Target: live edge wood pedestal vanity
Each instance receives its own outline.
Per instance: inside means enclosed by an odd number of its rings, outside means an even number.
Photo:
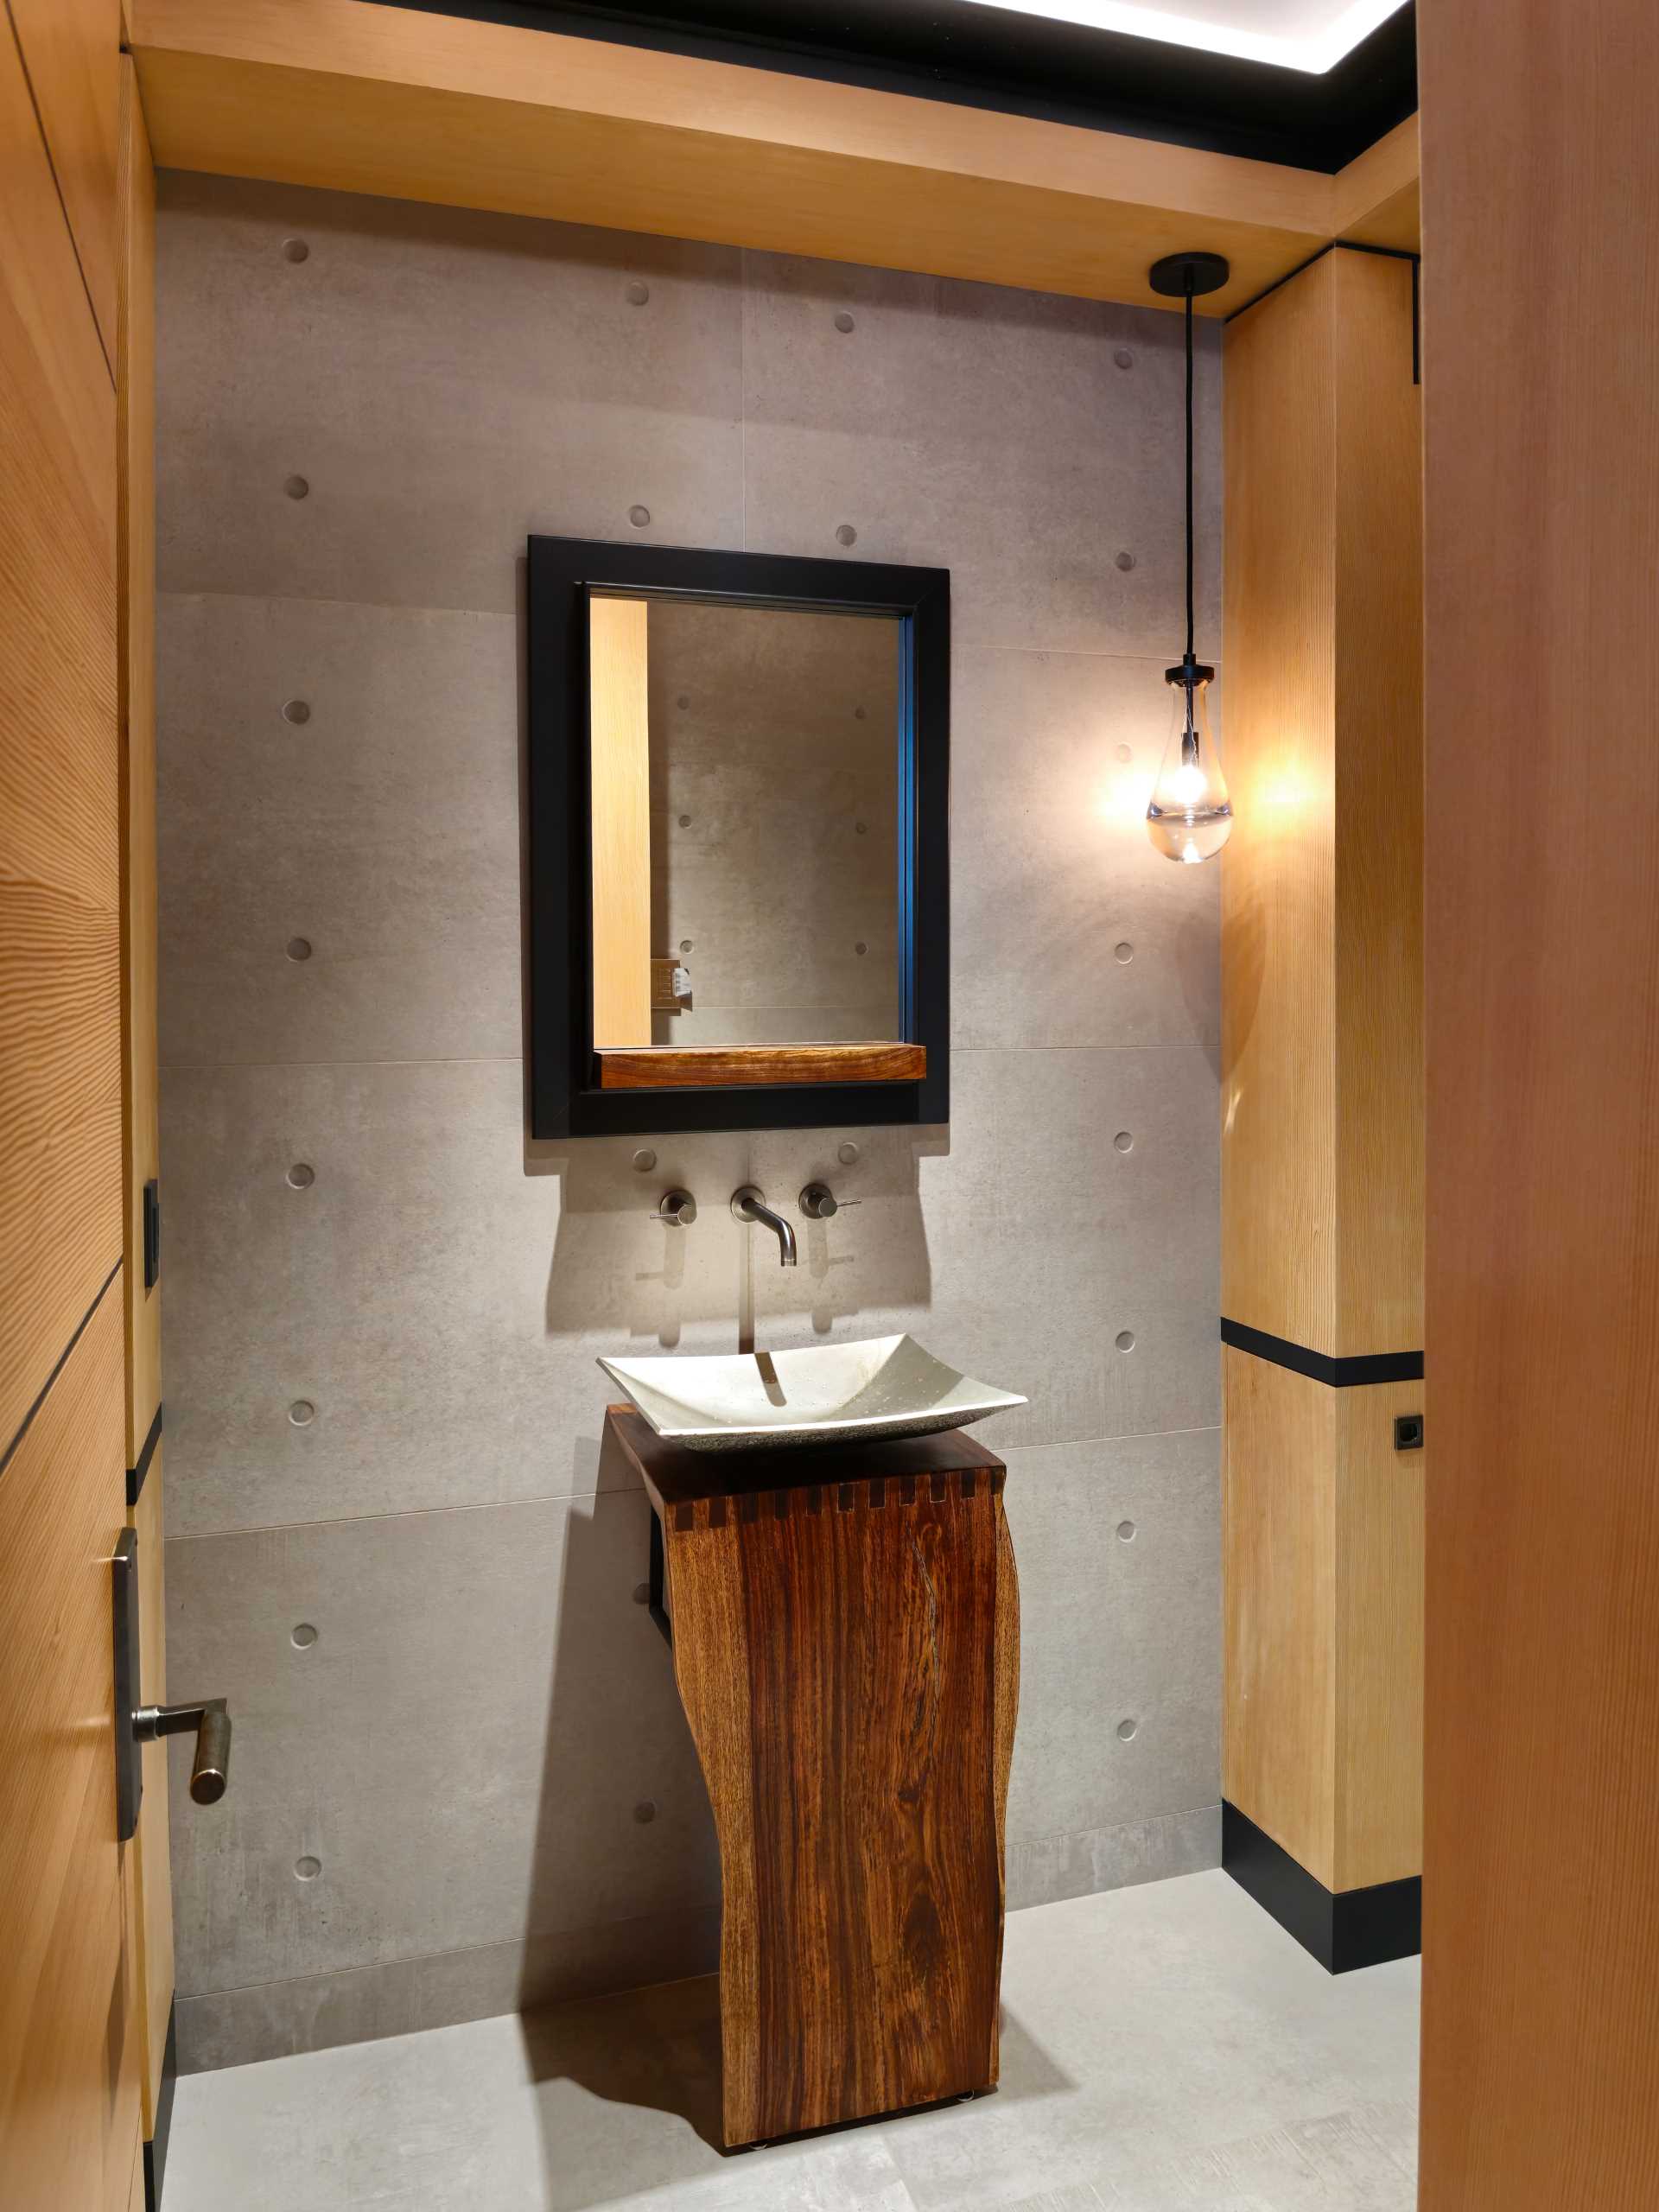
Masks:
[[[697,1453],[660,1439],[632,1408],[608,1413],[609,1437],[641,1475],[660,1529],[663,1591],[677,1687],[701,1758],[718,1834],[723,1888],[721,1968],[724,2139],[732,2148],[992,2088],[997,2080],[1005,1812],[1018,1694],[1018,1588],[1003,1504],[1004,1463],[962,1432],[848,1446]]]

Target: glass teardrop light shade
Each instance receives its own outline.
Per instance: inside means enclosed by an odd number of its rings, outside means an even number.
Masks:
[[[1173,860],[1187,864],[1198,864],[1218,853],[1231,832],[1232,811],[1227,785],[1209,726],[1208,680],[1203,677],[1191,684],[1172,680],[1172,730],[1147,813],[1147,832],[1155,849]]]

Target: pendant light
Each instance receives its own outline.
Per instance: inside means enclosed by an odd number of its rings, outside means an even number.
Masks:
[[[1226,283],[1230,271],[1224,257],[1207,252],[1187,252],[1165,257],[1154,264],[1148,275],[1152,289],[1161,296],[1180,297],[1185,301],[1185,648],[1182,661],[1165,672],[1173,693],[1170,735],[1147,813],[1147,833],[1156,850],[1177,862],[1198,864],[1218,853],[1231,831],[1232,812],[1227,785],[1210,728],[1208,692],[1215,669],[1197,660],[1194,647],[1193,410],[1193,302]]]

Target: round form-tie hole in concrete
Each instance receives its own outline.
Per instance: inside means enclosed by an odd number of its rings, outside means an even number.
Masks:
[[[859,1146],[849,1141],[842,1143],[838,1147],[837,1157],[842,1165],[850,1166],[855,1164],[860,1156]]]
[[[688,814],[682,814],[677,818],[679,826],[683,829],[690,827],[692,823],[692,817]]]
[[[287,1173],[286,1179],[289,1186],[296,1191],[308,1189],[315,1184],[315,1177],[314,1167],[306,1163],[302,1162],[292,1165]]]
[[[1116,1348],[1122,1353],[1127,1353],[1134,1348],[1136,1339],[1133,1331],[1126,1329],[1118,1332],[1115,1339]]]
[[[1131,1520],[1125,1520],[1118,1522],[1116,1533],[1119,1541],[1126,1544],[1133,1541],[1136,1535],[1136,1524]]]
[[[291,1630],[290,1641],[296,1649],[308,1649],[315,1645],[319,1639],[319,1632],[315,1625],[302,1621]]]
[[[282,251],[284,259],[291,264],[302,264],[308,258],[310,250],[307,242],[302,238],[291,236],[283,242]]]
[[[1114,353],[1115,365],[1122,371],[1128,371],[1133,366],[1134,358],[1133,353],[1126,347],[1119,347]]]
[[[284,486],[285,493],[290,499],[297,501],[305,499],[308,495],[310,488],[308,480],[298,474],[292,474],[286,479]]]
[[[631,524],[637,528],[644,528],[652,521],[651,512],[644,504],[636,504],[630,507],[628,517]]]
[[[641,1148],[634,1152],[632,1157],[632,1166],[637,1173],[648,1173],[657,1166],[657,1155],[654,1150],[648,1148]]]
[[[691,702],[690,695],[678,695],[677,701],[677,709],[683,710],[690,707]]]
[[[844,523],[837,526],[835,535],[837,542],[844,547],[849,547],[855,543],[857,537],[856,529],[849,523]]]
[[[316,1411],[314,1402],[302,1399],[292,1402],[288,1411],[288,1417],[290,1424],[297,1427],[309,1427],[315,1421]]]
[[[861,836],[868,834],[868,825],[862,822],[855,822],[855,834]]]
[[[657,1804],[652,1801],[646,1800],[636,1804],[633,1809],[633,1820],[639,1824],[649,1824],[656,1819],[658,1811]]]
[[[1131,1718],[1125,1718],[1118,1725],[1116,1732],[1120,1740],[1127,1743],[1135,1737],[1138,1728],[1138,1722]]]
[[[1126,743],[1121,743],[1116,748],[1116,756],[1120,762],[1128,763],[1133,760],[1133,748]]]
[[[1116,564],[1119,570],[1126,572],[1132,570],[1135,566],[1135,557],[1132,552],[1125,550],[1119,551],[1116,556]]]
[[[1114,946],[1114,957],[1118,964],[1128,964],[1134,958],[1134,948],[1131,943],[1123,940]]]
[[[284,720],[293,725],[299,726],[308,723],[311,715],[311,709],[308,703],[303,699],[296,698],[286,701],[282,710]]]
[[[650,297],[649,287],[640,280],[628,283],[626,295],[628,304],[638,307],[647,303]]]
[[[836,330],[843,334],[851,333],[855,327],[854,316],[848,311],[842,310],[836,313],[834,318],[834,326]]]
[[[694,949],[693,940],[688,938],[681,940],[679,949],[683,954],[690,954]]]
[[[1116,1132],[1113,1140],[1115,1148],[1121,1154],[1127,1154],[1132,1151],[1135,1141],[1132,1133],[1126,1130]]]
[[[868,944],[863,941],[857,941],[855,946],[855,954],[860,957],[864,957],[868,952]]]
[[[296,1860],[294,1871],[296,1878],[302,1882],[309,1882],[318,1878],[321,1871],[321,1861],[315,1856],[304,1855]]]
[[[864,706],[861,705],[855,709],[854,718],[862,721],[868,718],[868,710]]]
[[[309,941],[301,937],[294,937],[288,941],[285,947],[285,956],[290,962],[303,963],[312,957],[313,947]]]

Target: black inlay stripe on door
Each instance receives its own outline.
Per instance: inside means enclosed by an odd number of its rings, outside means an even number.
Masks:
[[[1424,1355],[1421,1351],[1338,1357],[1326,1355],[1222,1317],[1219,1324],[1222,1343],[1334,1388],[1420,1380],[1425,1376]]]

